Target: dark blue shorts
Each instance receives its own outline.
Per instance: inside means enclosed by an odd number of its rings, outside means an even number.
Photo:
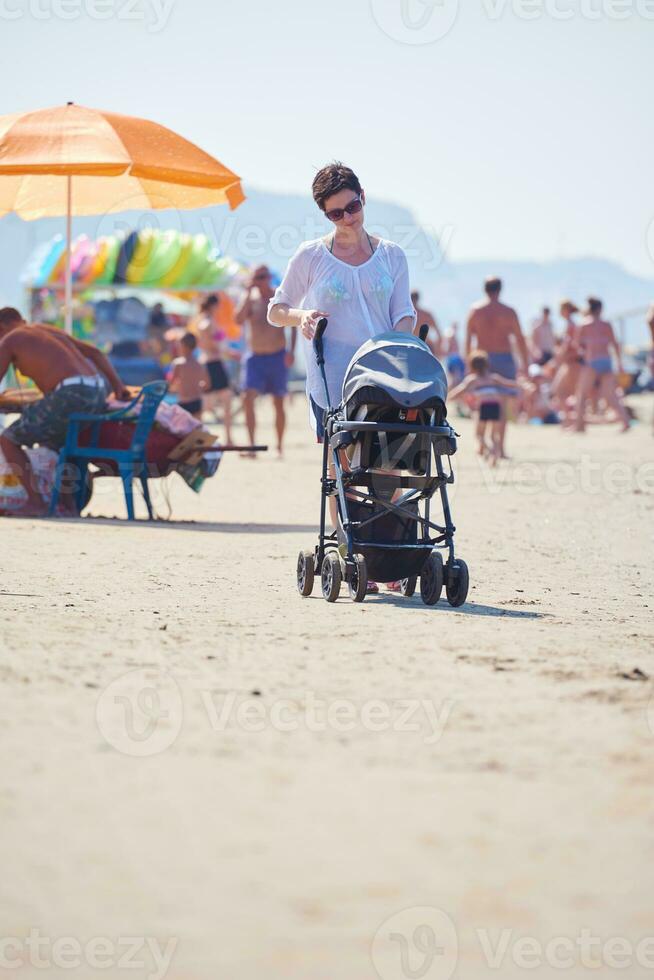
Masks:
[[[229,379],[222,361],[216,360],[205,363],[210,382],[209,393],[224,390],[229,388]]]
[[[288,370],[285,362],[286,350],[270,354],[248,354],[243,363],[243,369],[242,386],[243,390],[253,390],[261,394],[270,394],[277,397],[283,397],[287,391]]]
[[[191,414],[194,415],[202,411],[202,398],[178,402],[179,407]]]
[[[510,352],[496,352],[488,354],[488,361],[491,372],[495,373],[510,380],[516,381],[517,371],[514,355]]]

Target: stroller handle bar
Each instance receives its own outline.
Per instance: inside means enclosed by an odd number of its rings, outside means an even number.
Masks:
[[[324,360],[323,344],[322,340],[323,336],[328,324],[328,321],[326,317],[322,317],[318,322],[313,339],[313,345],[314,351],[318,365],[324,365]]]
[[[451,426],[447,425],[438,426],[416,425],[409,423],[401,423],[342,421],[336,421],[333,425],[333,431],[363,431],[367,430],[404,433],[425,433],[435,435],[445,435],[445,436],[456,435]]]

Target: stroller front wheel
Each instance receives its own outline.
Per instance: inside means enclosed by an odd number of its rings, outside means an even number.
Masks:
[[[467,563],[461,559],[456,559],[453,568],[449,569],[448,579],[446,587],[446,593],[447,599],[451,606],[456,607],[463,605],[467,598],[469,587],[469,573]]]
[[[408,598],[412,597],[414,595],[417,584],[417,576],[411,576],[400,581],[400,591],[402,595]]]
[[[313,551],[306,550],[299,553],[297,564],[297,587],[300,594],[304,597],[310,596],[312,592],[314,583],[314,555]]]
[[[356,569],[352,577],[348,583],[349,592],[350,596],[354,602],[362,602],[366,598],[368,583],[368,578],[366,562],[363,555],[355,554],[354,559]]]
[[[342,579],[342,574],[339,556],[336,551],[330,551],[325,556],[322,564],[321,573],[321,581],[323,596],[329,602],[335,602],[339,595]]]
[[[420,588],[422,600],[426,605],[433,605],[437,603],[441,595],[444,581],[444,570],[442,557],[439,551],[432,551],[420,575]]]

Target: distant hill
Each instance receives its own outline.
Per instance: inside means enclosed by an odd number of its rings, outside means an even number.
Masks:
[[[367,209],[367,223],[371,229],[400,243],[408,253],[412,285],[422,292],[422,302],[434,311],[442,325],[464,321],[469,306],[479,297],[482,280],[489,274],[499,274],[505,281],[505,300],[515,306],[527,328],[543,304],[556,309],[560,298],[569,296],[580,305],[590,293],[603,297],[609,315],[645,308],[654,300],[654,281],[634,276],[615,263],[594,257],[542,262],[507,260],[451,262],[444,258],[437,240],[417,224],[410,211],[398,205],[370,199]],[[300,242],[323,234],[328,228],[309,196],[278,194],[248,188],[246,202],[233,213],[224,208],[212,208],[191,212],[152,212],[146,215],[134,213],[75,219],[74,234],[101,235],[136,226],[171,227],[194,233],[203,231],[224,252],[250,264],[265,263],[281,273]],[[0,302],[22,306],[25,297],[19,281],[24,264],[36,245],[64,231],[64,219],[47,219],[36,222],[24,222],[12,215],[0,219]],[[625,342],[632,344],[646,344],[648,333],[641,313],[624,320]]]

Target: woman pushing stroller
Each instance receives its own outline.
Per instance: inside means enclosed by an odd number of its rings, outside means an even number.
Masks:
[[[365,193],[355,172],[337,161],[323,168],[316,174],[312,186],[313,198],[335,229],[325,237],[303,243],[290,261],[285,275],[269,304],[268,319],[273,326],[299,328],[304,339],[307,385],[312,427],[321,443],[324,435],[323,415],[326,408],[322,380],[311,349],[311,343],[318,321],[328,317],[329,327],[324,339],[325,370],[332,399],[339,399],[347,366],[358,348],[372,337],[391,330],[412,333],[416,323],[416,315],[411,299],[407,259],[399,245],[366,232],[364,225]],[[334,497],[329,501],[332,520],[337,523]],[[369,583],[370,591],[377,591],[375,583]]]
[[[407,259],[399,245],[369,234],[364,227],[365,194],[355,174],[341,163],[335,163],[320,170],[313,181],[313,198],[335,228],[327,237],[304,243],[290,261],[285,277],[269,303],[268,319],[274,326],[299,328],[303,334],[311,424],[323,449],[319,543],[316,549],[299,553],[296,582],[302,596],[310,596],[316,572],[320,574],[324,599],[335,602],[344,578],[354,601],[361,602],[367,592],[378,592],[377,580],[410,597],[420,577],[421,597],[428,606],[437,603],[444,585],[451,605],[462,605],[468,592],[467,565],[454,557],[452,521],[447,500],[447,484],[453,481],[452,470],[446,475],[441,457],[457,451],[453,430],[445,423],[447,386],[444,371],[423,340],[413,337],[417,317],[411,301]],[[445,521],[442,526],[430,521],[430,499],[440,492]],[[327,502],[335,531],[326,532]],[[447,566],[439,549],[447,549]]]

